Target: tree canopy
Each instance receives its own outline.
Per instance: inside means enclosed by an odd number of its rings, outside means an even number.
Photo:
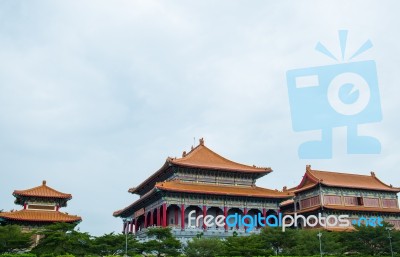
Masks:
[[[6,226],[0,226],[0,253],[12,253],[22,251],[29,248],[32,244],[32,237],[31,239],[32,234],[30,233],[26,233],[22,232],[21,227],[16,225],[8,225]]]
[[[391,256],[389,233],[394,254],[400,253],[400,231],[392,230],[392,225],[386,224],[382,227],[360,226],[353,232],[330,232],[319,229],[288,229],[284,232],[278,228],[265,227],[259,233],[240,237],[235,234],[225,239],[215,238],[208,238],[203,234],[190,240],[183,246],[173,235],[170,228],[162,228],[156,227],[148,229],[148,241],[144,242],[137,241],[134,235],[127,235],[111,233],[96,237],[80,231],[76,229],[74,224],[61,223],[48,226],[40,230],[29,233],[23,232],[19,226],[15,225],[0,226],[0,253],[10,254],[14,253],[27,252],[43,257],[58,256],[100,256],[125,255],[126,249],[129,257],[139,254],[158,256],[178,256],[183,253],[189,257],[234,256],[271,256],[275,255],[286,256],[311,256],[320,254],[320,246],[324,255],[339,256],[347,255],[370,256]],[[38,245],[31,249],[33,233],[42,235]],[[321,233],[321,241],[319,241],[318,233]]]

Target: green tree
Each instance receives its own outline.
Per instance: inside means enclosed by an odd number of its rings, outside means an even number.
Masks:
[[[0,226],[0,253],[12,253],[24,250],[30,247],[32,243],[31,237],[32,235],[33,234],[29,233],[22,232],[21,227],[17,225],[8,225],[4,226]]]
[[[218,238],[193,238],[192,240],[188,242],[186,247],[184,249],[184,253],[189,257],[209,257],[220,256],[224,253],[225,249],[224,250],[225,246],[224,243]]]
[[[149,228],[147,234],[152,240],[148,241],[143,244],[143,252],[156,254],[158,257],[162,255],[167,256],[177,256],[181,253],[179,251],[181,248],[181,244],[179,240],[178,240],[172,235],[171,228]]]
[[[92,247],[91,243],[91,239],[90,235],[86,233],[82,233],[78,231],[74,230],[76,224],[61,223],[57,223],[48,226],[42,231],[39,233],[44,236],[39,242],[39,243],[31,252],[39,255],[48,254],[61,255],[72,254],[76,256],[83,256],[91,254]]]
[[[271,249],[266,249],[264,243],[259,235],[251,235],[249,236],[240,236],[242,237],[236,236],[228,237],[225,241],[225,255],[230,256],[242,256],[246,257],[255,256],[268,256],[273,253]]]
[[[286,229],[284,233],[281,227],[266,227],[261,230],[260,236],[264,246],[267,249],[272,249],[275,255],[284,254],[291,254],[292,250],[296,243],[296,238],[299,230],[290,229]]]
[[[304,255],[302,256],[311,255],[317,255],[320,253],[320,249],[319,238],[317,235],[320,231],[321,230],[312,229],[308,230],[304,229],[305,230],[296,230],[297,234],[296,241],[295,240],[296,245],[294,247],[291,252],[294,255]],[[324,237],[325,239],[324,233],[320,232],[322,233],[321,241]]]
[[[392,225],[384,224],[384,226],[378,226],[374,227],[361,225],[362,226],[356,226],[356,232],[342,234],[342,241],[345,246],[345,252],[358,253],[364,255],[390,255],[390,247],[387,228],[388,229],[392,228]],[[397,231],[392,230],[391,232],[393,249],[396,253],[399,247],[399,236]]]
[[[125,254],[126,241],[127,239],[127,245],[128,255],[132,256],[136,254],[141,251],[140,243],[135,240],[131,234],[127,237],[123,234],[119,234],[109,233],[102,236],[97,237],[92,240],[92,253],[102,256],[115,255],[121,255]]]

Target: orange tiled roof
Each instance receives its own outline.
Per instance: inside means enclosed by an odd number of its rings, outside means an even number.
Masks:
[[[340,210],[359,211],[380,212],[393,213],[400,213],[400,209],[396,208],[383,208],[375,207],[357,206],[352,206],[334,205],[324,205],[324,208],[336,210]]]
[[[293,199],[290,199],[286,200],[280,203],[280,206],[284,206],[294,204],[294,200]]]
[[[200,138],[200,144],[196,147],[192,149],[189,153],[184,152],[182,158],[174,158],[168,157],[166,161],[163,166],[144,181],[137,186],[129,189],[128,192],[132,193],[136,193],[140,191],[145,185],[150,183],[160,175],[164,172],[172,165],[188,167],[209,169],[227,171],[232,171],[253,173],[257,173],[263,175],[272,172],[272,169],[268,167],[259,167],[247,165],[242,164],[234,162],[223,157],[208,148],[204,144],[204,140]]]
[[[259,187],[255,187],[215,185],[196,183],[183,182],[178,180],[170,180],[172,181],[167,181],[156,183],[155,187],[128,206],[120,210],[114,211],[113,216],[117,217],[119,216],[124,217],[129,214],[129,210],[133,209],[155,193],[160,190],[175,192],[200,193],[204,194],[225,195],[243,196],[254,197],[262,197],[279,198],[283,199],[288,198],[293,196],[293,193],[289,191],[282,192],[280,191],[267,189]]]
[[[113,212],[113,216],[118,217],[118,216],[122,216],[124,213],[125,212],[144,201],[149,197],[155,193],[157,192],[156,188],[153,188],[134,202],[128,206],[124,208]]]
[[[212,169],[223,170],[237,171],[244,172],[251,172],[268,173],[272,171],[272,169],[267,167],[259,167],[246,165],[234,162],[225,158],[214,152],[208,148],[204,145],[204,141],[202,138],[199,145],[186,154],[185,151],[182,158],[169,159],[170,162],[174,164],[179,165],[190,167],[195,167]]]
[[[324,229],[331,232],[352,232],[357,230],[352,226],[346,227],[342,227],[334,226],[336,227],[331,227],[327,226],[329,227],[321,227]]]
[[[351,211],[372,212],[396,213],[400,213],[400,209],[396,208],[381,208],[373,207],[357,206],[353,206],[333,205],[328,205],[324,204],[323,208],[334,210]],[[315,211],[322,208],[323,207],[319,205],[297,211],[296,213],[299,214]],[[296,212],[287,212],[289,213],[284,213],[290,215],[292,215]]]
[[[26,209],[18,211],[10,212],[6,212],[0,213],[0,218],[11,220],[22,221],[26,221],[47,222],[76,222],[81,221],[81,217],[64,213],[57,211],[52,211],[30,210],[24,210]]]
[[[286,212],[283,214],[292,215],[296,213],[299,214],[315,211],[321,209],[321,206],[319,205],[317,206],[315,206],[300,210],[299,210],[296,212],[292,211],[290,212]]]
[[[312,170],[310,165],[307,165],[305,177],[304,175],[303,180],[297,188],[296,191],[302,191],[313,187],[319,183],[329,186],[351,188],[387,191],[400,192],[400,188],[397,188],[386,184],[379,180],[375,175],[375,173],[371,172],[371,175],[362,175],[346,173],[333,172],[316,170]]]
[[[70,199],[72,198],[71,194],[68,194],[60,192],[46,185],[46,181],[44,180],[41,186],[40,186],[25,190],[15,190],[13,193],[14,196],[25,196],[36,197],[55,198]]]
[[[198,193],[206,194],[229,195],[241,196],[258,197],[283,198],[287,198],[293,195],[289,192],[283,192],[276,190],[272,190],[254,186],[255,187],[247,186],[234,186],[216,185],[196,183],[192,183],[184,182],[177,180],[168,181],[156,183],[155,187],[161,190],[177,192]]]

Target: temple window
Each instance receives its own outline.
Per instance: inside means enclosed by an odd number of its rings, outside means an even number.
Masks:
[[[364,198],[364,205],[370,207],[379,207],[379,199],[377,198]]]
[[[382,202],[384,208],[397,208],[397,200],[395,199],[383,199]]]
[[[349,205],[354,206],[358,205],[358,202],[357,197],[351,196],[345,196],[344,199],[345,205]]]
[[[341,197],[336,195],[325,195],[324,198],[324,203],[327,204],[336,205],[340,205],[342,204],[341,199]]]
[[[318,205],[320,204],[320,200],[319,196],[315,196],[313,197],[312,197],[301,200],[301,205],[302,209],[308,208],[314,206]]]
[[[27,208],[27,209],[38,210],[54,210],[54,211],[56,210],[56,206],[54,205],[45,205],[33,204],[29,204]]]

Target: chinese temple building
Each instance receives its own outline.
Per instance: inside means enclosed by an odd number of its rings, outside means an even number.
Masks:
[[[283,201],[292,197],[292,193],[288,191],[281,191],[268,189],[256,186],[257,179],[272,172],[271,168],[267,168],[252,166],[236,163],[221,156],[205,146],[204,140],[200,138],[200,144],[187,153],[183,151],[182,158],[168,158],[162,167],[137,186],[128,190],[131,194],[138,194],[140,198],[124,209],[114,212],[113,216],[122,218],[124,222],[123,232],[134,233],[140,238],[145,238],[147,228],[154,226],[165,227],[170,226],[174,235],[182,240],[194,237],[200,233],[205,237],[213,236],[224,237],[230,236],[235,232],[240,235],[245,233],[246,228],[241,224],[231,228],[226,225],[209,227],[204,224],[204,220],[200,217],[198,225],[194,220],[188,219],[189,213],[194,213],[196,217],[210,215],[214,217],[221,215],[225,216],[236,213],[240,215],[261,215],[265,217],[271,215],[279,215],[279,204]],[[252,231],[257,232],[258,228]]]
[[[15,190],[12,195],[16,198],[14,203],[23,206],[23,209],[18,211],[2,212],[0,214],[0,224],[14,224],[21,225],[26,230],[39,227],[50,224],[60,222],[77,223],[81,221],[81,217],[61,212],[59,208],[67,206],[67,202],[72,198],[71,194],[62,193],[46,185],[46,181],[43,181],[42,185],[26,190]]]
[[[393,224],[396,229],[400,229],[400,211],[397,193],[400,192],[400,189],[384,183],[376,177],[374,171],[369,175],[359,175],[353,174],[312,170],[310,165],[307,165],[305,174],[301,182],[297,187],[290,189],[295,195],[293,199],[285,201],[281,203],[281,210],[283,214],[301,214],[305,216],[321,214],[326,217],[330,215],[348,215],[352,224],[356,224],[359,218],[364,217],[381,217],[386,222]],[[332,226],[332,230],[338,229]],[[298,227],[303,226],[298,223]],[[327,230],[330,229],[328,224]]]

